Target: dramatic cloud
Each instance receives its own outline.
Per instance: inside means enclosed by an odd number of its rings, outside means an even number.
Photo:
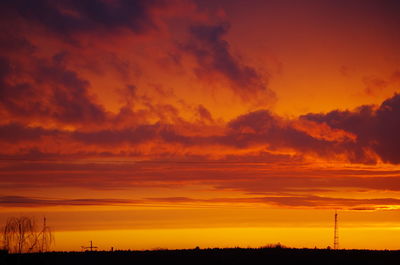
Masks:
[[[16,143],[22,141],[38,141],[41,137],[49,135],[55,135],[58,133],[57,130],[47,130],[40,127],[26,127],[20,124],[16,123],[12,123],[10,124],[0,125],[0,141]]]
[[[33,57],[30,65],[17,65],[21,71],[12,67],[13,63],[6,58],[0,58],[0,106],[10,115],[14,115],[20,118],[39,118],[67,123],[87,122],[88,123],[100,123],[104,121],[106,117],[106,113],[103,107],[95,103],[88,92],[89,82],[83,79],[75,72],[65,68],[62,64],[58,62],[57,56],[53,56],[53,61],[49,61]],[[32,68],[32,70],[26,70]]]
[[[400,139],[398,136],[400,132],[400,95],[397,94],[392,97],[384,101],[379,107],[371,106],[362,106],[352,111],[343,111],[337,110],[324,114],[308,114],[301,117],[305,119],[321,123],[325,123],[332,127],[350,132],[357,136],[356,140],[358,145],[371,150],[376,153],[383,162],[396,164],[400,164],[400,153],[398,152],[400,145]]]
[[[315,136],[305,130],[298,129],[293,121],[283,119],[265,110],[261,110],[243,115],[231,121],[228,126],[231,130],[223,140],[225,144],[241,147],[246,147],[263,144],[274,150],[290,149],[305,154],[312,154],[327,158],[339,155],[345,155],[348,160],[356,162],[369,163],[372,161],[365,152],[355,143],[351,137],[347,137],[345,134],[341,134],[339,138],[327,139]],[[334,135],[335,132],[326,132]]]
[[[2,14],[7,14],[18,16],[29,23],[36,23],[44,27],[54,33],[60,36],[70,36],[75,33],[92,32],[97,30],[105,32],[112,31],[125,28],[139,34],[157,28],[157,24],[153,15],[153,9],[158,9],[165,8],[166,4],[163,0],[155,0],[147,1],[137,0],[131,1],[127,0],[107,1],[98,1],[94,0],[84,1],[74,1],[64,0],[55,2],[47,0],[32,1],[26,0],[6,0],[1,3]]]
[[[224,126],[211,127],[215,130],[207,130],[207,125],[184,122],[180,124],[166,123],[141,124],[120,128],[80,129],[72,130],[61,130],[47,129],[40,127],[25,126],[17,123],[6,124],[0,127],[0,141],[7,142],[12,139],[17,142],[31,141],[39,149],[45,136],[50,136],[56,139],[68,140],[68,144],[75,142],[82,145],[78,152],[82,152],[86,146],[91,146],[103,152],[113,153],[112,147],[120,147],[114,155],[121,155],[120,151],[132,152],[131,148],[145,143],[156,145],[167,149],[161,152],[154,148],[150,153],[154,156],[161,155],[173,146],[191,149],[193,155],[202,155],[209,148],[217,147],[227,155],[235,156],[235,150],[245,150],[249,151],[255,148],[261,148],[272,151],[295,153],[300,156],[305,155],[367,164],[375,162],[373,154],[369,151],[369,147],[366,143],[353,138],[352,132],[357,136],[359,132],[343,127],[327,127],[314,120],[312,125],[302,126],[302,120],[292,120],[284,119],[265,110],[260,110],[236,117]],[[212,121],[211,114],[205,109],[199,107],[199,114],[202,119],[208,122]],[[83,116],[92,113],[86,111],[75,118],[81,122]],[[94,122],[96,116],[88,116],[86,122]],[[376,139],[381,141],[381,145],[385,144],[384,139]],[[380,149],[376,154],[381,155]],[[219,133],[214,133],[217,128]],[[74,110],[79,109],[76,105]]]
[[[229,29],[229,24],[223,22],[222,24],[210,25],[203,24],[190,27],[190,38],[189,42],[181,46],[184,51],[194,56],[197,61],[198,65],[195,70],[197,74],[200,78],[218,73],[227,80],[233,90],[241,97],[245,100],[254,99],[261,95],[269,97],[269,101],[273,101],[275,96],[273,92],[267,87],[268,78],[262,75],[257,69],[246,64],[232,54],[228,41],[224,38]]]

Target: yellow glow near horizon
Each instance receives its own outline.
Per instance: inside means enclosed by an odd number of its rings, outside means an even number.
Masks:
[[[249,247],[255,248],[278,243],[288,247],[301,248],[325,248],[333,245],[333,228],[321,227],[314,228],[308,227],[259,227],[245,228],[241,227],[239,228],[216,228],[182,229],[146,229],[124,230],[103,230],[81,231],[71,231],[55,232],[56,242],[53,250],[68,251],[80,251],[82,246],[87,246],[90,240],[101,250],[119,249],[124,250],[181,249],[188,249],[197,247],[204,248],[225,248],[240,247],[244,248]],[[339,242],[340,248],[351,249],[388,249],[395,250],[400,248],[398,243],[400,238],[400,231],[399,227],[382,228],[372,227],[364,227],[362,228],[346,228],[340,229]]]

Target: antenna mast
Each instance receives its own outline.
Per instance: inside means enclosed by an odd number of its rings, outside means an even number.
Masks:
[[[338,225],[338,215],[336,211],[335,210],[334,221],[334,249],[339,249],[339,242]]]

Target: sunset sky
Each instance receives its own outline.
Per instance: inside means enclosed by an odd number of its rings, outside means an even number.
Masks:
[[[136,249],[212,247],[257,247],[277,242],[292,247],[333,247],[333,220],[336,209],[339,215],[340,248],[400,249],[400,93],[400,2],[396,0],[150,0],[146,1],[114,0],[35,0],[2,0],[0,6],[0,225],[10,216],[33,216],[39,221],[45,216],[55,235],[54,250],[79,250],[91,240],[101,249]]]

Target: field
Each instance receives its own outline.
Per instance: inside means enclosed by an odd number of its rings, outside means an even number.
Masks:
[[[398,264],[400,257],[400,251],[346,250],[310,249],[281,249],[277,248],[255,249],[231,248],[233,249],[204,249],[170,250],[134,251],[123,251],[105,252],[101,251],[87,252],[56,252],[24,254],[2,254],[0,258],[0,265],[28,264],[35,265],[67,265],[94,264],[98,265],[107,264],[117,265],[124,264],[217,264],[326,264]]]

